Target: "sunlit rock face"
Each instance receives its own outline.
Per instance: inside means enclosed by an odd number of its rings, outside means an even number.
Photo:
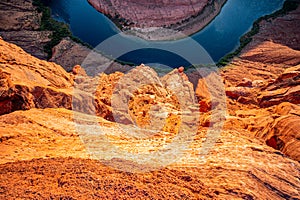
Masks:
[[[211,113],[216,107],[212,102],[204,79],[200,77],[194,96],[193,86],[181,70],[174,70],[163,77],[158,77],[154,70],[146,66],[140,66],[131,71],[140,76],[132,76],[119,72],[108,75],[103,73],[91,78],[78,64],[68,74],[60,65],[40,60],[26,53],[15,45],[0,40],[0,199],[15,198],[28,199],[51,198],[80,199],[114,199],[118,197],[126,199],[136,198],[145,199],[300,199],[299,126],[300,122],[299,93],[299,50],[293,46],[283,42],[272,42],[268,36],[258,34],[243,53],[228,66],[221,70],[226,96],[227,108],[225,124],[209,152],[204,155],[200,153],[209,137],[208,131],[212,123]],[[188,108],[185,113],[200,112],[197,130],[182,153],[173,155],[175,159],[166,166],[154,159],[147,165],[141,164],[134,158],[142,153],[146,157],[173,142],[181,125],[184,106]],[[267,22],[263,21],[262,31],[277,27],[285,34],[295,35],[296,29],[281,29],[276,18]],[[293,23],[299,9],[279,18],[287,19],[284,23]],[[134,81],[140,82],[144,75],[158,83],[138,85]],[[125,102],[122,98],[112,101],[116,91],[122,91],[120,97],[130,97]],[[120,159],[118,149],[126,152],[129,156],[125,159]],[[198,109],[189,103],[181,102],[199,102]],[[126,116],[120,120],[116,120],[113,116]],[[103,159],[93,156],[99,151]],[[114,110],[120,111],[122,115],[113,115]],[[128,101],[128,109],[123,109],[124,103]],[[146,135],[151,130],[159,130],[153,134]],[[109,146],[114,146],[116,151],[110,151]],[[96,132],[97,128],[101,129],[101,135]],[[162,164],[154,170],[153,165]],[[109,141],[103,145],[103,138]],[[178,149],[180,142],[173,148]],[[272,63],[272,56],[276,57]],[[197,118],[190,119],[196,122]],[[178,97],[183,96],[182,101]]]
[[[118,72],[110,75],[101,74],[97,79],[87,77],[84,71],[78,65],[73,69],[71,74],[67,73],[58,65],[37,59],[27,54],[18,47],[0,40],[1,53],[1,111],[5,110],[5,114],[0,116],[0,175],[1,197],[32,198],[47,197],[89,198],[91,193],[101,198],[114,198],[114,196],[150,198],[160,198],[177,199],[181,197],[200,199],[229,199],[233,198],[250,199],[262,199],[299,198],[299,163],[282,154],[279,149],[291,157],[290,150],[299,144],[289,142],[293,133],[287,128],[279,135],[275,130],[279,127],[292,127],[288,123],[298,124],[292,115],[297,108],[293,106],[277,106],[275,114],[290,115],[290,118],[278,119],[265,139],[270,140],[274,136],[283,141],[284,147],[280,149],[282,143],[275,143],[279,146],[268,147],[266,143],[255,137],[254,133],[259,127],[238,128],[254,120],[260,120],[252,125],[263,125],[264,119],[261,114],[271,115],[272,110],[258,109],[257,113],[245,106],[241,106],[245,111],[230,110],[237,113],[237,117],[227,117],[227,122],[210,152],[204,156],[200,153],[207,136],[208,126],[199,125],[194,137],[185,150],[178,154],[176,159],[167,166],[162,165],[153,171],[152,165],[142,165],[134,160],[116,159],[96,160],[92,153],[99,151],[99,148],[109,148],[99,139],[103,136],[109,140],[109,144],[115,146],[133,156],[142,153],[150,154],[172,142],[178,130],[175,124],[180,124],[180,107],[185,106],[178,104],[177,96],[166,88],[174,86],[182,90],[181,85],[186,88],[183,96],[194,101],[192,85],[185,76],[176,70],[161,78],[157,77],[151,68],[143,66],[137,67],[144,73],[153,73],[153,78],[161,81],[159,85],[145,85],[138,90],[134,90],[129,101],[129,113],[139,128],[131,124],[125,124],[129,134],[122,128],[121,124],[103,119],[111,114],[111,97],[117,84],[124,75]],[[140,134],[146,133],[154,126],[148,126],[148,118],[157,107],[159,112],[154,112],[154,116],[167,112],[175,114],[154,122],[164,124],[157,133],[140,137]],[[69,108],[60,97],[65,95],[86,102],[77,112]],[[83,98],[87,92],[92,92],[91,87],[95,87],[94,100],[91,104]],[[107,107],[90,114],[88,108],[101,103]],[[28,106],[7,110],[7,100],[20,105]],[[102,130],[101,135],[93,133],[96,124]],[[113,155],[118,157],[118,154],[110,154],[105,151],[101,155],[108,158]],[[28,192],[28,179],[35,183]],[[75,86],[83,91],[71,92]],[[15,102],[14,95],[20,97],[20,102]],[[147,171],[136,173],[131,172],[140,169]],[[42,92],[35,96],[35,88]],[[92,146],[87,146],[86,141],[92,142]],[[48,190],[39,190],[47,185]],[[174,90],[176,95],[182,92]],[[81,140],[84,133],[86,140]],[[258,118],[248,117],[254,115]]]
[[[300,151],[296,146],[300,145],[299,140],[300,116],[299,118],[300,88],[300,50],[299,35],[299,29],[297,24],[299,20],[300,6],[295,10],[291,11],[288,15],[282,15],[272,19],[260,21],[260,32],[254,36],[252,41],[245,47],[240,55],[221,71],[226,87],[228,113],[232,116],[228,117],[227,126],[246,129],[257,137],[262,139],[268,145],[282,152],[291,158],[299,161]],[[204,85],[199,82],[199,95]]]

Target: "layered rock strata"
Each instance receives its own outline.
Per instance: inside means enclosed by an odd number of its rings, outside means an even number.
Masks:
[[[222,74],[226,87],[226,93],[228,97],[228,111],[231,116],[231,121],[229,126],[233,126],[248,130],[261,139],[268,145],[281,151],[292,158],[299,161],[299,148],[295,147],[300,145],[298,131],[300,127],[298,122],[299,118],[299,112],[300,92],[299,88],[300,68],[300,60],[299,31],[299,26],[297,26],[300,16],[300,6],[296,10],[292,11],[287,15],[280,16],[272,19],[263,21],[259,24],[260,28],[260,32],[254,36],[252,42],[244,49],[239,57],[234,59],[231,64],[222,69]]]
[[[5,0],[0,2],[0,36],[4,38],[5,40],[18,45],[24,49],[28,53],[42,59],[46,59],[48,55],[44,52],[44,47],[50,40],[51,31],[40,31],[41,15],[32,4],[32,1],[22,0]]]
[[[48,52],[49,51],[44,48],[52,42],[53,31],[41,31],[42,19],[42,13],[38,11],[37,7],[33,5],[33,0],[5,0],[0,2],[0,37],[11,43],[16,44],[30,54],[36,57],[47,61],[49,57]],[[70,71],[75,65],[83,63],[88,55],[90,54],[91,50],[90,48],[74,41],[69,38],[63,38],[52,50],[51,57],[49,60],[63,66],[65,70]],[[99,65],[109,63],[111,64],[107,70],[108,72],[112,72],[113,69],[122,69],[122,64],[115,62],[113,62],[101,54],[97,54],[97,61]],[[128,69],[128,66],[124,66],[123,68]]]
[[[161,40],[172,39],[180,37],[186,37],[183,35],[189,35],[198,31],[208,24],[219,12],[226,0],[219,0],[183,1],[163,1],[159,0],[153,1],[141,1],[137,2],[129,0],[125,1],[110,0],[106,1],[98,0],[88,0],[93,7],[99,11],[105,14],[118,24],[121,25],[122,30],[132,30],[128,33],[136,35],[145,39],[156,40]],[[162,28],[166,28],[172,30],[171,32]]]
[[[73,67],[72,73],[65,72],[61,66],[50,62],[43,61],[29,55],[15,45],[0,40],[0,164],[0,199],[12,198],[109,199],[121,198],[164,199],[300,199],[299,128],[299,49],[297,44],[292,41],[298,37],[298,27],[283,29],[282,26],[290,27],[299,20],[299,8],[285,16],[262,22],[261,33],[257,35],[243,53],[228,66],[220,70],[225,85],[227,108],[226,120],[223,128],[207,154],[203,154],[203,147],[210,138],[208,132],[215,121],[211,121],[212,109],[218,109],[217,105],[212,105],[204,78],[199,80],[195,98],[191,84],[181,70],[175,70],[161,78],[149,67],[141,66],[131,71],[140,76],[135,76],[138,83],[146,73],[146,78],[155,80],[159,84],[150,84],[138,85],[129,75],[118,72],[108,75],[101,73],[91,78],[80,66]],[[141,165],[134,158],[140,154],[148,156],[171,144],[180,130],[183,116],[185,112],[181,112],[178,95],[199,102],[200,108],[196,106],[188,107],[186,113],[200,112],[199,123],[193,139],[185,141],[190,143],[178,154],[172,155],[173,161],[165,165],[154,159],[153,164],[160,163],[160,167],[153,170],[153,165]],[[276,33],[278,27],[287,38],[272,40],[278,36],[266,34],[270,28]],[[127,153],[127,159],[120,159],[119,149]],[[114,101],[116,87],[122,96]],[[177,142],[174,151],[181,147],[181,143]],[[113,115],[115,108],[121,112]],[[98,151],[102,157],[95,159]],[[148,122],[154,116],[157,121]],[[124,108],[127,101],[129,110]],[[110,146],[118,147],[111,151]],[[113,119],[119,115],[121,120]],[[187,126],[196,124],[188,122]],[[109,140],[105,144],[102,139]],[[159,123],[163,126],[153,126]],[[190,119],[196,122],[197,118]],[[175,88],[185,89],[180,91]],[[155,133],[148,130],[154,129]]]

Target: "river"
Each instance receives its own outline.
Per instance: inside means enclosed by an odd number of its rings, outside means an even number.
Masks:
[[[213,61],[216,62],[225,55],[237,48],[239,44],[239,38],[250,29],[254,21],[260,17],[273,12],[281,8],[283,4],[284,0],[228,0],[223,7],[220,13],[203,29],[191,36],[191,38],[201,45],[208,53]],[[57,20],[62,21],[70,25],[70,29],[75,36],[94,47],[111,37],[121,32],[107,17],[97,11],[85,0],[49,0],[47,4],[52,10],[52,16]],[[137,64],[144,63],[157,63],[173,67],[177,67],[181,65],[186,66],[193,64],[180,57],[169,52],[163,50],[152,48],[146,48],[154,43],[160,45],[170,45],[175,48],[179,48],[185,43],[187,39],[181,39],[174,41],[167,41],[159,42],[147,41],[134,37],[129,37],[125,35],[121,35],[119,40],[126,44],[133,44],[139,46],[140,50],[133,51],[117,57],[123,61]],[[115,45],[111,47],[103,50],[105,54],[114,56],[114,49],[119,48]]]

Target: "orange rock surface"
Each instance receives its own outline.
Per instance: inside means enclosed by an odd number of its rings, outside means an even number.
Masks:
[[[281,29],[282,26],[293,27],[298,18],[299,8],[288,15],[262,22],[261,31],[246,48],[238,58],[220,72],[225,86],[226,100],[226,120],[219,135],[211,135],[209,131],[213,124],[219,124],[214,119],[214,111],[220,108],[212,104],[205,80],[200,78],[195,92],[183,72],[179,73],[177,69],[162,77],[158,77],[155,71],[149,67],[141,65],[132,70],[133,76],[118,72],[108,75],[103,73],[90,78],[80,66],[76,66],[71,74],[64,71],[62,67],[54,63],[43,61],[31,56],[15,45],[0,40],[0,195],[0,199],[43,199],[47,198],[60,199],[242,199],[300,199],[299,129],[300,125],[299,88],[299,43],[291,43],[298,33],[297,29]],[[188,130],[197,127],[194,136],[185,140],[175,140],[181,128]],[[267,34],[271,27],[275,34],[280,27],[282,34],[290,34],[287,40]],[[170,162],[166,163],[154,156],[156,152],[163,154],[162,147],[169,155]],[[187,112],[189,121],[187,124],[183,118]],[[150,81],[145,84],[138,84],[143,80]],[[262,47],[269,48],[265,55]],[[200,107],[192,104],[199,101]],[[156,81],[158,85],[153,85],[151,81]],[[207,146],[212,147],[205,153]],[[272,42],[269,37],[276,37]],[[169,146],[175,141],[176,146]],[[270,56],[276,58],[273,62]]]
[[[244,49],[239,57],[234,59],[232,63],[221,70],[226,87],[226,93],[228,97],[228,113],[231,114],[228,126],[235,126],[243,129],[247,129],[258,137],[263,139],[267,144],[281,151],[295,160],[299,161],[299,148],[300,144],[298,131],[300,127],[299,116],[300,90],[299,80],[300,76],[300,55],[299,30],[299,26],[296,25],[300,18],[300,6],[296,10],[292,11],[287,15],[282,16],[266,21],[260,22],[260,32],[254,36],[252,42]],[[252,82],[251,86],[247,85],[241,87],[246,79]]]
[[[231,127],[223,130],[212,150],[206,155],[201,155],[201,148],[206,139],[207,129],[200,127],[194,139],[189,146],[172,164],[150,172],[134,173],[123,172],[115,169],[121,167],[126,168],[143,167],[124,160],[90,160],[92,147],[87,151],[87,144],[83,143],[81,129],[76,128],[79,124],[86,129],[92,128],[95,118],[91,115],[49,106],[51,108],[34,108],[12,112],[1,116],[0,121],[1,156],[0,174],[1,198],[78,198],[82,199],[99,198],[141,198],[145,199],[158,198],[176,199],[180,198],[199,199],[226,199],[230,198],[245,199],[265,199],[300,198],[299,193],[300,186],[299,175],[300,164],[287,157],[279,151],[273,149],[257,139],[251,132]],[[11,88],[18,83],[20,87],[26,84],[30,89],[37,85],[43,88],[52,88],[59,91],[67,91],[72,88],[72,80],[69,74],[62,71],[60,66],[42,61],[30,56],[14,45],[9,44],[1,40],[2,53],[8,51],[11,56],[15,56],[15,61],[11,63],[12,58],[8,59],[8,53],[1,54],[1,69],[5,72],[3,77],[12,76],[1,88]],[[98,117],[96,122],[102,129],[112,144],[132,154],[148,151],[151,152],[172,140],[170,136],[157,134],[146,138],[138,138],[124,135],[124,130],[117,124]],[[98,91],[103,93],[98,98],[111,95],[111,89],[105,89],[100,80]],[[88,135],[95,146],[95,150],[101,146],[101,142],[96,139],[94,135]],[[65,75],[54,80],[55,76],[47,76],[47,69],[54,75],[59,72]],[[108,75],[102,75],[103,80],[115,80],[116,74]],[[22,69],[37,79],[30,79],[26,76],[21,77]],[[168,76],[183,78],[176,70]],[[163,137],[169,137],[170,141],[163,141]],[[47,97],[43,102],[52,102]],[[287,108],[284,114],[290,113]],[[141,96],[143,92],[134,94]],[[291,135],[287,131],[285,135]],[[133,101],[138,101],[139,97]]]

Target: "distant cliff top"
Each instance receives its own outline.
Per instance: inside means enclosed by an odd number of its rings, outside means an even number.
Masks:
[[[97,10],[108,16],[113,21],[123,30],[138,28],[137,32],[145,34],[145,30],[139,30],[156,27],[163,28],[168,28],[182,32],[188,35],[197,32],[209,23],[220,11],[222,6],[227,0],[201,0],[197,1],[193,0],[177,0],[173,1],[169,0],[155,0],[149,1],[143,0],[139,1],[125,0],[119,1],[121,0],[88,0],[89,3]],[[161,31],[154,31],[156,35],[158,33],[162,34]],[[146,30],[147,36],[150,34],[148,29],[147,32]],[[149,40],[154,33],[152,33]]]

